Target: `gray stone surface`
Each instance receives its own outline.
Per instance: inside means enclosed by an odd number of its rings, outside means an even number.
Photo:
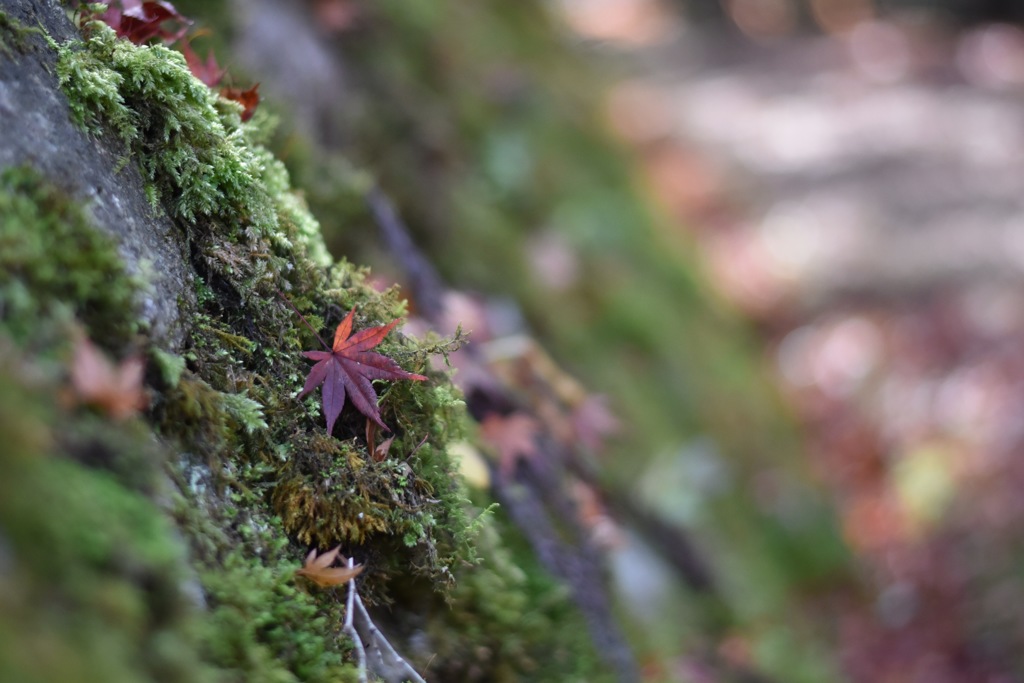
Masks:
[[[187,312],[194,302],[193,275],[188,258],[185,236],[162,210],[152,208],[145,195],[143,179],[135,163],[124,163],[125,145],[111,133],[95,139],[75,125],[67,101],[59,89],[55,72],[56,54],[40,35],[31,35],[23,46],[11,46],[13,57],[0,53],[0,169],[23,164],[32,166],[75,199],[83,201],[97,226],[115,238],[128,271],[146,284],[138,304],[142,319],[148,324],[150,336],[158,346],[174,350],[181,346],[188,332]],[[2,10],[25,26],[43,26],[58,43],[75,38],[78,34],[57,1],[2,0]]]

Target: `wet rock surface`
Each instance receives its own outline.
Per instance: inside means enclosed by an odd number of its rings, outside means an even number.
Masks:
[[[66,98],[60,91],[55,73],[56,54],[39,32],[4,37],[10,54],[0,56],[0,169],[22,165],[31,166],[75,200],[84,202],[97,227],[116,238],[128,272],[145,284],[138,306],[141,318],[149,327],[148,333],[160,345],[170,349],[179,349],[187,334],[187,317],[182,312],[194,298],[185,239],[165,213],[147,200],[143,178],[121,142],[111,133],[95,138],[78,127],[73,120]],[[22,28],[43,27],[58,44],[78,36],[60,5],[14,0],[3,5],[7,16]]]

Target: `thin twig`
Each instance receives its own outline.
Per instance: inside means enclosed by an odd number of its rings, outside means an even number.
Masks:
[[[374,186],[366,195],[366,200],[372,216],[377,224],[390,252],[398,259],[410,282],[412,297],[424,318],[436,324],[439,320],[444,308],[443,300],[444,286],[434,267],[414,243],[405,224],[391,201],[378,187]]]
[[[417,445],[416,445],[405,459],[407,461],[413,457],[422,447],[427,441],[429,437],[429,434],[423,437]]]
[[[356,582],[354,578],[349,580],[345,620],[343,628],[343,632],[349,635],[352,640],[355,647],[359,680],[360,683],[367,683],[366,656],[364,647],[361,639],[354,625],[354,601],[358,599],[356,592]],[[348,560],[348,566],[350,569],[354,567],[354,560],[350,557]]]
[[[371,656],[375,656],[377,665],[374,670],[383,673],[399,674],[400,678],[388,680],[408,680],[414,683],[427,683],[405,659],[401,657],[372,621],[358,594],[354,596],[355,606],[370,644],[367,649]],[[371,664],[375,663],[371,659]]]
[[[410,681],[414,683],[427,683],[410,664],[398,654],[372,621],[358,593],[355,579],[349,579],[348,591],[343,632],[351,638],[355,649],[359,683],[368,683],[368,672],[372,671],[377,676],[388,682],[395,683]],[[347,563],[349,568],[354,568],[354,558],[349,558]]]

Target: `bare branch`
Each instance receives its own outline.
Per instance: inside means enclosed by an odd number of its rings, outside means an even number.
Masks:
[[[368,671],[388,683],[404,683],[408,681],[415,683],[427,683],[410,664],[398,654],[389,642],[375,625],[369,615],[357,592],[355,579],[350,579],[343,630],[352,640],[355,648],[359,679],[360,683],[368,683]],[[347,564],[351,569],[354,565],[354,560],[350,557]]]
[[[443,284],[432,264],[415,245],[405,225],[390,199],[378,187],[374,187],[366,194],[366,200],[372,215],[379,228],[388,248],[398,259],[409,280],[412,297],[424,318],[436,323],[443,310],[442,300],[444,289]]]
[[[359,680],[360,683],[367,683],[366,658],[364,647],[358,633],[353,624],[354,614],[354,602],[357,598],[356,589],[356,582],[354,578],[349,581],[345,620],[343,630],[352,640],[355,647]],[[348,560],[348,568],[354,568],[354,560],[350,557]]]

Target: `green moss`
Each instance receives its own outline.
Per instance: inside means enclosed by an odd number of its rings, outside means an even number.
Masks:
[[[112,29],[99,21],[88,25],[86,43],[62,46],[56,71],[77,120],[96,134],[109,125],[130,147],[158,196],[168,203],[174,215],[191,221],[200,217],[245,215],[253,230],[264,233],[274,230],[275,217],[269,206],[269,198],[257,182],[262,173],[260,158],[245,142],[237,105],[219,99],[215,93],[192,76],[182,54],[159,45],[137,46],[117,38]]]
[[[42,382],[33,361],[7,348],[0,374],[0,414],[18,418],[0,423],[0,559],[0,678],[27,682],[42,681],[213,681],[213,672],[198,656],[196,604],[181,591],[188,576],[183,560],[184,549],[164,515],[148,497],[125,486],[115,472],[82,464],[81,459],[109,461],[118,457],[105,442],[82,438],[78,421],[92,418],[63,414],[53,401],[53,386]],[[139,451],[153,450],[146,437],[126,429],[118,437]]]
[[[293,577],[299,562],[279,524],[255,511],[245,514],[245,524],[237,539],[231,537],[243,514],[228,501],[210,506],[217,496],[202,497],[208,507],[199,513],[194,500],[173,492],[161,472],[169,454],[154,443],[141,421],[112,426],[85,412],[64,410],[53,401],[57,393],[49,380],[33,385],[23,377],[43,377],[35,360],[5,347],[0,377],[0,499],[0,678],[28,682],[105,680],[117,683],[136,681],[355,681],[352,667],[342,662],[346,649],[339,633],[343,603],[329,594],[307,594]],[[155,500],[171,505],[179,532]]]
[[[440,664],[430,672],[440,680],[513,682],[527,680],[569,681],[595,683],[615,680],[615,676],[604,666],[590,642],[586,625],[573,607],[566,588],[548,576],[516,529],[500,512],[483,518],[477,548],[485,560],[470,570],[460,572],[450,607],[429,627],[437,645]]]
[[[165,385],[170,388],[176,388],[186,367],[186,360],[182,357],[168,352],[158,348],[151,349],[151,356],[159,369]]]
[[[301,199],[291,190],[284,167],[258,143],[267,133],[259,127],[273,125],[263,116],[248,124],[241,123],[239,104],[223,99],[191,74],[182,54],[159,45],[139,46],[117,38],[112,29],[99,21],[86,25],[86,40],[60,46],[57,74],[78,123],[97,134],[109,127],[127,144],[131,156],[140,163],[154,200],[161,200],[173,216],[183,220],[188,228],[216,229],[231,242],[246,242],[267,252],[259,259],[237,259],[235,266],[252,270],[250,276],[256,281],[288,266],[273,258],[291,250],[291,238],[301,243],[311,261],[321,268],[329,263],[316,222],[307,212]]]
[[[241,681],[306,681],[315,682],[356,681],[354,667],[343,663],[345,636],[341,634],[342,618],[341,601],[329,593],[319,596],[308,593],[295,579],[294,572],[298,565],[294,560],[280,559],[288,552],[286,538],[265,537],[264,556],[258,566],[241,551],[233,551],[202,570],[202,580],[211,604],[210,614],[204,626],[208,634],[204,655],[232,678]],[[265,534],[280,530],[270,527]]]
[[[225,680],[352,680],[345,639],[339,635],[343,604],[337,592],[294,583],[293,572],[311,545],[323,549],[342,543],[344,553],[368,565],[359,588],[368,605],[391,604],[395,614],[414,620],[451,599],[455,609],[441,608],[429,618],[450,628],[430,631],[437,668],[481,680],[524,680],[543,670],[566,675],[558,680],[602,680],[592,651],[566,593],[524,555],[513,559],[489,525],[480,553],[475,547],[464,494],[447,447],[467,429],[463,404],[444,375],[425,370],[429,357],[456,348],[454,340],[416,341],[394,333],[378,348],[408,369],[429,374],[431,382],[395,382],[378,386],[383,420],[396,430],[388,458],[377,462],[367,450],[364,418],[348,407],[331,435],[326,434],[318,397],[295,399],[310,366],[300,352],[317,347],[315,336],[279,298],[286,295],[320,333],[329,331],[355,306],[357,329],[391,320],[406,313],[395,288],[381,293],[367,284],[367,271],[329,258],[319,228],[281,163],[262,147],[268,120],[241,123],[236,105],[221,100],[189,74],[181,55],[160,46],[137,46],[116,39],[108,27],[92,23],[83,41],[60,46],[57,72],[76,119],[97,136],[112,130],[125,146],[125,157],[139,163],[153,196],[188,236],[199,305],[188,344],[177,358],[155,352],[157,389],[147,418],[173,455],[155,458],[176,484],[171,513],[189,550],[204,608],[185,628],[167,631],[152,649],[200,641],[182,658]],[[110,456],[93,463],[129,491],[165,500],[150,477],[131,478],[127,445],[109,443]],[[353,198],[360,194],[366,179],[350,173],[345,182]],[[96,307],[110,313],[106,300]]]
[[[194,264],[201,276],[200,311],[190,348],[185,353],[191,371],[159,400],[153,413],[165,436],[203,457],[223,479],[218,484],[262,493],[256,503],[271,506],[292,539],[323,548],[342,542],[359,546],[379,568],[367,585],[368,596],[387,601],[385,583],[410,571],[434,577],[442,587],[450,582],[450,569],[468,549],[463,497],[445,446],[464,418],[460,401],[433,385],[396,382],[380,393],[383,418],[397,429],[391,460],[376,464],[365,450],[363,417],[348,410],[336,431],[339,439],[324,438],[318,399],[297,402],[294,397],[310,367],[299,352],[315,347],[314,337],[277,295],[283,290],[314,324],[336,325],[342,312],[356,305],[361,326],[389,320],[405,312],[394,291],[378,292],[366,285],[366,273],[328,259],[317,224],[290,185],[285,168],[257,143],[267,133],[258,125],[242,125],[235,105],[222,101],[189,73],[181,55],[159,46],[137,46],[116,39],[109,27],[91,23],[85,42],[61,46],[58,75],[79,121],[95,133],[109,126],[123,139],[173,216],[184,223],[193,241]],[[395,335],[380,350],[411,366],[422,368],[429,352],[442,347],[416,344]],[[420,441],[425,443],[406,464],[393,462],[408,456]]]
[[[93,339],[107,346],[123,345],[137,329],[134,298],[135,285],[126,274],[115,245],[108,237],[95,229],[80,206],[28,167],[14,167],[0,172],[0,326],[17,341],[23,344],[57,336],[61,332],[50,324],[59,319],[65,321],[73,317],[84,323]]]

